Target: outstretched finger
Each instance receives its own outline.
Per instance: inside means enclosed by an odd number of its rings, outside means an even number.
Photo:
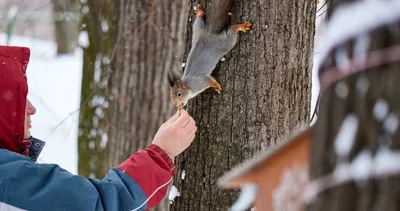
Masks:
[[[176,113],[166,121],[166,124],[171,124],[177,120],[180,114],[179,110],[177,113]]]
[[[188,131],[194,127],[195,126],[195,122],[193,118],[190,117],[189,121],[186,123],[187,124],[182,127],[187,131]]]
[[[193,127],[192,127],[188,130],[188,134],[195,134],[197,130],[197,128],[195,124]]]
[[[180,127],[182,128],[187,125],[190,120],[190,117],[188,113],[184,110],[182,110],[180,115],[175,122],[172,123],[175,124]]]

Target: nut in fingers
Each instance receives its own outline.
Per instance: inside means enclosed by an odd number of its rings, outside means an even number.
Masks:
[[[240,24],[236,24],[231,27],[234,31],[237,31],[246,32],[250,30],[250,26],[252,25],[248,20],[247,22]]]

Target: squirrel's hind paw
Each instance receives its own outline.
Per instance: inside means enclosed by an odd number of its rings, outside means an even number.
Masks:
[[[240,24],[236,24],[231,27],[234,31],[237,31],[246,32],[250,30],[250,26],[252,25],[248,20],[247,22]]]
[[[204,16],[204,12],[200,4],[199,3],[196,7],[195,13],[197,17],[203,17]]]

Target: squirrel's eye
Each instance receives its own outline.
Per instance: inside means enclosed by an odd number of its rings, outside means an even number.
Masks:
[[[182,95],[182,93],[180,92],[176,95],[179,97],[183,96]]]

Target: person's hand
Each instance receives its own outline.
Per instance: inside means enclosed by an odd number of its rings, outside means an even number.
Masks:
[[[166,152],[172,159],[188,148],[194,139],[197,128],[193,119],[188,113],[188,112],[182,109],[173,116],[163,124],[161,126],[155,136],[152,143],[158,146]]]

